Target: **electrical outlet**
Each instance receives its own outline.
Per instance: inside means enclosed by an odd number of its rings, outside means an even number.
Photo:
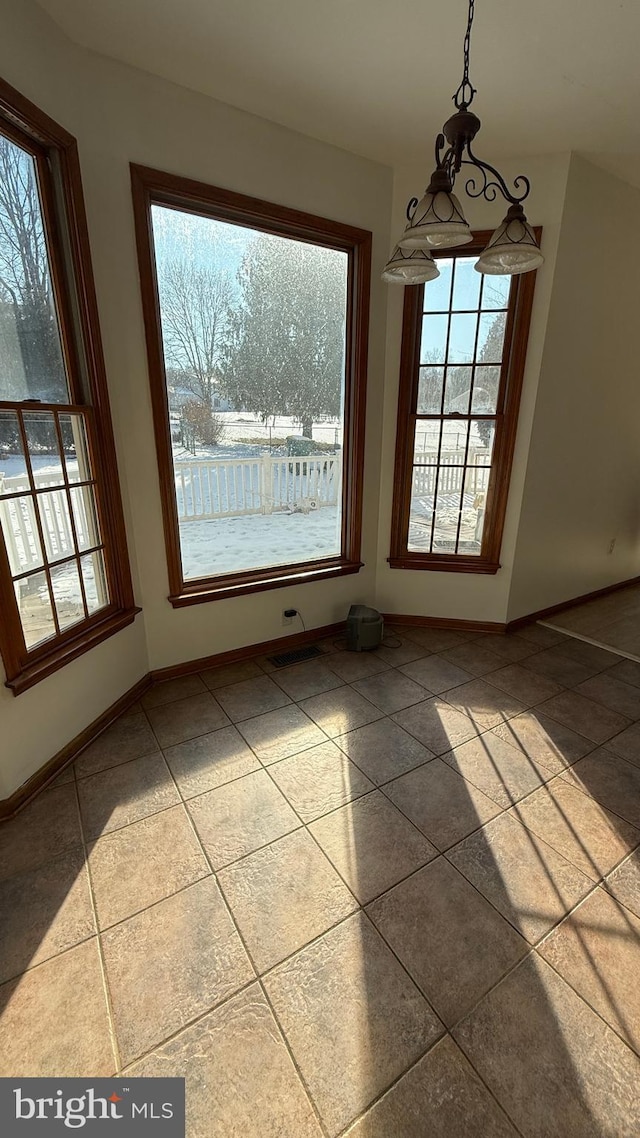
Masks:
[[[296,609],[292,608],[288,608],[283,610],[282,611],[282,625],[286,627],[292,625],[295,621],[298,614]]]

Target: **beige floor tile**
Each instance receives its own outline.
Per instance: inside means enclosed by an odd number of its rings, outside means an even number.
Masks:
[[[267,674],[262,676],[248,679],[217,690],[217,697],[222,707],[232,721],[237,722],[257,716],[288,704],[292,701],[277,684]]]
[[[302,820],[309,822],[374,789],[373,784],[342,752],[333,742],[326,742],[274,765],[270,769],[270,774]]]
[[[345,682],[349,683],[384,672],[389,669],[389,664],[379,656],[379,650],[374,651],[354,652],[350,651],[334,653],[326,662],[332,671]]]
[[[285,692],[292,699],[298,701],[340,687],[345,682],[322,660],[316,659],[280,669],[271,674],[273,679]]]
[[[322,1138],[322,1132],[265,997],[257,984],[224,1004],[132,1067],[129,1073],[135,1077],[161,1077],[169,1074],[186,1079],[187,1133],[192,1138]]]
[[[100,963],[97,938],[93,938],[31,970],[25,975],[0,987],[0,1077],[10,1078],[31,1077],[109,1077],[117,1069],[110,1038],[106,1001]]]
[[[495,988],[453,1032],[454,1037],[522,1134],[532,1138],[635,1138],[640,1131],[640,1097],[637,1093],[640,1070],[638,1058],[547,964],[532,954]]]
[[[382,719],[337,737],[334,741],[372,781],[378,785],[384,783],[433,758],[433,754],[397,724],[388,719]]]
[[[355,682],[352,687],[387,715],[393,713],[425,699],[428,694],[423,687],[395,669],[390,671]]]
[[[405,966],[442,1020],[450,1027],[471,1009],[475,1004],[529,949],[528,945],[462,875],[442,857],[429,864],[367,907],[368,914],[387,942]]]
[[[621,758],[603,747],[594,751],[560,776],[573,785],[590,795],[611,811],[640,829],[640,767]]]
[[[604,809],[595,800],[581,792],[561,778],[557,777],[516,805],[510,812],[524,825],[595,881],[608,872],[640,843],[640,831]]]
[[[543,675],[539,675],[519,664],[512,664],[493,672],[487,678],[490,684],[511,695],[521,702],[526,707],[530,707],[559,693],[562,689],[560,685],[553,680]]]
[[[522,749],[530,758],[557,773],[576,762],[595,747],[594,743],[545,715],[536,709],[516,717],[494,729],[493,734],[509,743]]]
[[[640,689],[610,675],[608,671],[597,675],[579,685],[576,689],[578,693],[599,703],[612,710],[633,720],[640,719]]]
[[[268,773],[262,769],[189,801],[188,809],[212,865],[217,869],[250,853],[299,827],[300,821],[284,796],[274,784]]]
[[[147,709],[156,707],[208,691],[200,676],[194,673],[178,677],[174,679],[161,682],[154,683],[142,697],[140,702],[143,708]]]
[[[504,659],[485,645],[476,641],[471,641],[441,653],[442,657],[451,663],[461,668],[473,676],[481,676],[504,667]]]
[[[442,754],[478,735],[480,731],[470,718],[453,707],[442,699],[432,698],[393,715],[393,720],[415,737],[436,755]]]
[[[110,768],[80,781],[78,788],[85,838],[90,840],[151,815],[179,802],[180,798],[163,757],[160,753],[131,761],[116,768]]]
[[[249,982],[255,975],[214,880],[207,878],[102,933],[102,942],[117,1038],[123,1065],[127,1065]]]
[[[615,665],[619,658],[613,653],[602,648],[573,637],[563,637],[556,647],[556,652],[580,663],[590,668],[601,670],[607,669]]]
[[[640,917],[640,850],[636,850],[606,878],[605,885],[611,894],[637,917]]]
[[[75,772],[73,763],[71,762],[50,782],[47,785],[47,789],[49,789],[67,784],[75,781]]]
[[[431,653],[427,648],[406,637],[403,632],[396,630],[385,630],[384,642],[381,647],[375,650],[375,656],[391,666],[398,667],[402,665],[424,657]]]
[[[46,863],[73,847],[81,846],[82,841],[75,783],[56,788],[48,789],[39,794],[14,817],[0,824],[0,881],[4,879]]]
[[[503,808],[509,807],[552,777],[552,772],[519,749],[490,732],[486,733],[443,755],[442,759],[463,777]]]
[[[266,765],[273,763],[326,741],[326,734],[298,707],[292,704],[245,721],[241,723],[239,729],[261,762]]]
[[[95,925],[83,850],[76,848],[34,869],[24,871],[0,883],[0,983],[5,981],[94,935]]]
[[[432,627],[423,627],[411,625],[407,625],[401,635],[434,653],[440,652],[460,645],[470,639],[470,635],[455,630]]]
[[[158,751],[158,745],[144,712],[140,712],[122,716],[112,724],[92,743],[81,753],[75,763],[76,773],[79,778],[90,775],[102,770]]]
[[[384,791],[407,817],[441,850],[446,850],[500,812],[500,807],[441,760],[437,759],[385,785]]]
[[[479,636],[475,642],[479,643],[488,648],[502,659],[504,663],[516,663],[534,655],[540,651],[541,645],[522,637],[522,630],[516,635],[506,635],[486,633]]]
[[[438,850],[377,790],[312,823],[310,829],[315,838],[362,905],[380,894],[436,856]]]
[[[605,748],[635,764],[640,766],[640,724],[635,723],[619,734],[606,742]]]
[[[564,687],[571,687],[582,682],[596,674],[598,670],[571,659],[557,651],[557,646],[540,652],[522,661],[522,666],[535,674],[546,677]]]
[[[520,627],[517,631],[516,636],[525,640],[541,648],[549,647],[561,642],[565,638],[563,634],[541,624],[533,623]]]
[[[208,688],[213,691],[223,687],[249,679],[262,676],[264,673],[255,660],[248,659],[229,663],[206,669],[199,674]]]
[[[572,691],[566,691],[539,705],[539,712],[545,714],[596,743],[600,745],[630,725],[629,719],[603,706]]]
[[[531,944],[536,942],[593,888],[593,883],[588,877],[510,815],[503,814],[457,845],[447,856],[467,878],[514,926]]]
[[[618,658],[618,661],[612,668],[608,669],[608,675],[636,687],[640,688],[640,663],[634,660],[624,659]]]
[[[539,953],[587,1003],[636,1051],[640,1049],[640,920],[622,906],[603,889],[598,889],[570,914],[539,946]]]
[[[99,924],[103,929],[124,919],[208,875],[210,870],[184,808],[176,806],[102,837],[89,846],[89,864]]]
[[[343,686],[335,691],[324,693],[301,702],[301,707],[328,736],[332,738],[350,731],[382,717],[382,712],[351,687]]]
[[[517,1133],[503,1112],[478,1078],[473,1069],[451,1038],[447,1036],[437,1044],[348,1131],[348,1138],[430,1138],[517,1138]]]
[[[357,902],[311,836],[303,829],[286,836],[220,872],[219,879],[221,887],[258,971],[264,972],[347,916],[357,908]]]
[[[473,678],[472,674],[439,655],[432,655],[401,666],[400,671],[409,678],[421,685],[430,693],[438,694],[456,686],[462,685]]]
[[[475,679],[470,682],[446,692],[443,697],[449,704],[469,717],[481,731],[493,728],[523,712],[525,708],[521,702],[508,693],[500,690],[484,679]]]
[[[273,971],[264,979],[268,994],[310,1092],[331,1137],[353,1120],[438,1038],[442,1031],[439,1021],[364,914],[356,914]]]
[[[164,755],[181,793],[184,798],[190,798],[215,788],[260,768],[260,764],[252,751],[234,726],[229,726],[166,749]]]
[[[151,725],[161,747],[165,748],[206,734],[228,725],[229,720],[217,701],[209,691],[192,696],[164,705],[149,709],[147,713]]]

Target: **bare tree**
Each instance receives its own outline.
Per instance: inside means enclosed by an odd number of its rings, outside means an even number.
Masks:
[[[229,274],[209,266],[201,266],[185,258],[177,258],[161,263],[159,277],[160,304],[164,347],[166,360],[180,376],[180,380],[185,389],[211,413],[214,395],[219,386],[220,372],[229,334],[229,321],[232,287]]]

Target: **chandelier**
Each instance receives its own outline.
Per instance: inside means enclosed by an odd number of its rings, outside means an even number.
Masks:
[[[455,180],[463,165],[473,167],[474,171],[465,183],[466,194],[472,198],[484,197],[487,202],[495,201],[498,190],[509,204],[506,216],[493,234],[474,267],[480,273],[510,275],[537,269],[544,261],[533,231],[526,218],[522,204],[530,192],[530,182],[523,174],[515,178],[512,191],[496,168],[475,156],[472,145],[481,125],[480,119],[469,108],[476,92],[469,79],[469,61],[471,33],[476,0],[469,0],[468,22],[464,43],[464,61],[463,78],[453,98],[456,111],[448,120],[436,140],[435,149],[436,167],[422,199],[412,198],[407,207],[407,225],[382,274],[382,280],[404,284],[418,284],[435,278],[440,274],[431,250],[462,245],[472,241],[472,234],[459,201],[453,192]]]

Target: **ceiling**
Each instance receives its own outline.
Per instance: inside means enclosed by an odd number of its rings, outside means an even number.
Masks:
[[[452,111],[451,97],[461,78],[463,42],[467,0],[252,0],[39,0],[40,4],[72,39],[84,46],[348,150],[396,166],[431,159],[434,135]],[[471,55],[471,78],[478,91],[473,107],[485,124],[475,149],[481,156],[543,154],[576,149],[640,185],[640,117],[637,111],[640,4],[634,0],[477,0]]]

